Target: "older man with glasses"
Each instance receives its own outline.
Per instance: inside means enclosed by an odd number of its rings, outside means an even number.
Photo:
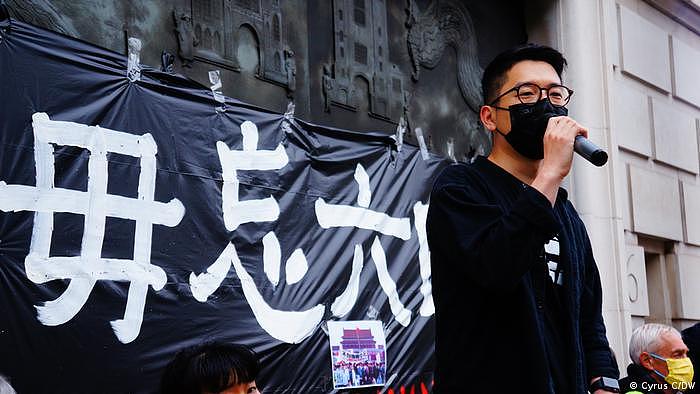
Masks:
[[[663,324],[647,323],[635,329],[630,339],[629,352],[632,363],[627,368],[628,376],[619,381],[624,394],[674,394],[688,391],[693,388],[694,367],[688,356],[688,349],[680,334],[675,328]]]
[[[451,165],[437,178],[432,192],[427,225],[431,253],[433,294],[436,305],[436,358],[435,393],[522,392],[543,394],[619,392],[617,367],[610,352],[601,311],[601,289],[600,280],[585,227],[560,185],[571,169],[575,136],[587,136],[587,129],[568,115],[567,106],[574,92],[562,84],[561,78],[566,62],[561,53],[549,47],[527,44],[509,50],[497,56],[486,68],[482,81],[484,104],[479,112],[482,123],[493,135],[493,149],[488,157],[477,157],[473,163]]]

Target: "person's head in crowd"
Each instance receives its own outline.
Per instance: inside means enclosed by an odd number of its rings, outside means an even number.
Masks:
[[[248,347],[243,345],[218,342],[210,342],[181,350],[167,366],[161,380],[161,394],[259,394],[255,380],[261,368],[259,359],[256,353]]]
[[[634,363],[646,369],[650,375],[655,377],[657,381],[671,383],[692,382],[694,372],[692,363],[688,357],[688,348],[683,341],[680,334],[675,328],[661,324],[649,323],[635,329],[630,340],[629,353],[631,358]]]
[[[16,392],[7,379],[7,378],[2,375],[0,375],[0,394],[16,394]]]

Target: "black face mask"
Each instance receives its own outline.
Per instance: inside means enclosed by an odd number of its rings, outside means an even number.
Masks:
[[[540,160],[544,158],[544,144],[543,140],[549,118],[557,116],[564,116],[568,115],[568,110],[564,107],[554,107],[548,99],[544,99],[534,104],[516,104],[508,107],[510,114],[511,126],[511,130],[507,135],[497,130],[516,151],[525,157],[535,160]]]

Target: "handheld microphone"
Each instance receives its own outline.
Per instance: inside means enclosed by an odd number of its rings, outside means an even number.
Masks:
[[[574,151],[581,156],[593,164],[599,167],[603,166],[608,160],[608,155],[605,151],[583,136],[581,135],[576,135],[574,143]]]

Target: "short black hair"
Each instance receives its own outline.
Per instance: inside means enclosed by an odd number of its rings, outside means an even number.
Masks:
[[[200,394],[204,392],[220,392],[234,384],[248,383],[255,380],[261,368],[258,356],[252,349],[244,345],[219,342],[210,342],[186,348],[178,352],[175,357],[166,367],[161,380],[160,394]]]
[[[516,64],[524,60],[542,61],[551,65],[557,73],[560,79],[567,64],[567,62],[562,53],[548,46],[530,43],[513,47],[499,54],[489,63],[484,72],[482,78],[482,93],[484,104],[490,104],[497,96],[499,90],[505,82],[507,72]]]

